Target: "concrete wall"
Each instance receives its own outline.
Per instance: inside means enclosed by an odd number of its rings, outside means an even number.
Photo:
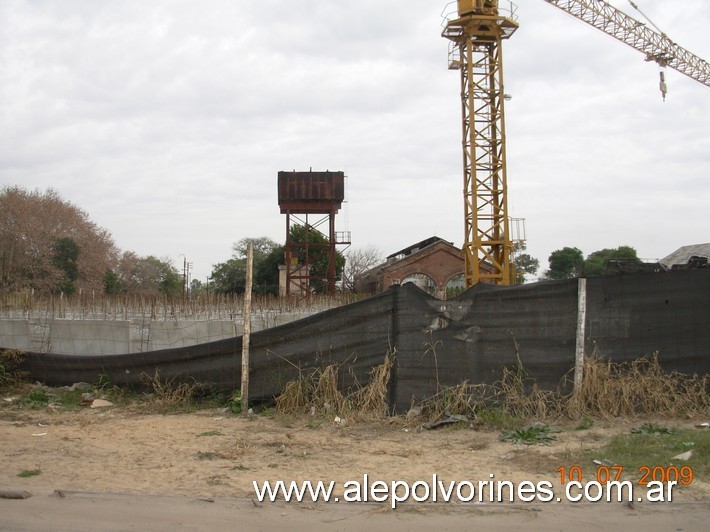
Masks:
[[[95,354],[103,355],[130,352],[131,342],[131,325],[129,321],[81,320],[52,320],[50,327],[50,352],[55,353],[84,355]]]
[[[32,319],[0,319],[0,347],[33,352],[82,355],[134,353],[194,345],[242,335],[244,327],[242,318],[238,317],[234,320],[173,320],[169,321],[142,319],[136,320]],[[252,333],[307,317],[314,312],[275,312],[266,312],[252,316]]]
[[[218,340],[235,336],[235,325],[233,321],[174,321],[152,322],[150,326],[148,346],[148,351],[189,346]]]

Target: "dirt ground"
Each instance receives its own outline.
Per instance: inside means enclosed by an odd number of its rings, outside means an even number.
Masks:
[[[461,528],[489,524],[512,529],[523,525],[555,530],[581,525],[586,529],[622,525],[632,530],[704,530],[710,515],[710,484],[698,479],[674,495],[673,503],[574,503],[564,502],[464,503],[403,503],[393,512],[386,504],[257,502],[252,481],[336,480],[335,495],[342,495],[346,481],[362,480],[365,473],[373,480],[431,481],[433,473],[442,480],[508,480],[513,482],[549,480],[560,495],[558,467],[578,465],[585,471],[597,471],[593,463],[573,463],[571,456],[579,450],[601,446],[611,435],[631,430],[632,422],[598,423],[584,431],[562,430],[549,446],[526,446],[500,442],[500,431],[450,427],[418,432],[416,423],[337,424],[324,418],[253,415],[249,420],[214,409],[185,414],[139,414],[121,407],[55,413],[50,410],[0,410],[0,490],[27,490],[34,496],[23,500],[0,499],[0,529],[23,530],[61,529],[96,530],[96,519],[101,519],[101,529],[119,530],[140,528],[171,529],[177,524],[187,529],[201,530],[238,523],[254,529],[288,525],[293,530],[331,529],[352,530],[366,527],[402,529]],[[36,476],[18,477],[19,472],[37,470]],[[679,421],[676,426],[692,426]]]

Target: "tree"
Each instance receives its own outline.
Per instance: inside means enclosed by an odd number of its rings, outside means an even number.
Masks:
[[[169,258],[159,259],[153,256],[139,257],[133,252],[124,252],[119,262],[117,275],[120,285],[125,292],[131,294],[156,295],[160,294],[172,297],[182,294],[183,281],[182,276],[176,269]]]
[[[73,239],[68,237],[56,239],[54,249],[53,264],[64,274],[64,278],[60,282],[57,288],[62,292],[68,295],[76,293],[76,282],[79,276],[77,261],[80,254],[79,247]]]
[[[115,295],[120,294],[123,290],[120,282],[118,276],[115,271],[111,269],[107,269],[104,274],[104,293],[110,295]]]
[[[549,269],[544,276],[548,279],[562,279],[578,277],[583,273],[584,258],[581,250],[575,247],[565,247],[561,249],[553,251],[549,257]]]
[[[342,282],[344,290],[355,293],[356,289],[356,282],[359,276],[376,266],[382,262],[382,256],[380,250],[373,246],[369,246],[361,249],[350,249],[345,254],[345,263],[342,275]]]
[[[535,276],[539,268],[539,260],[526,253],[522,253],[526,250],[526,246],[525,242],[515,243],[514,249],[513,262],[515,284],[524,284],[526,275]]]
[[[311,268],[310,277],[323,278],[327,277],[330,259],[330,247],[328,239],[319,231],[311,226],[299,225],[292,225],[290,232],[290,237],[292,244],[292,258],[296,258],[300,264],[305,264],[306,259]],[[335,251],[335,281],[340,281],[345,263],[345,258],[341,252]],[[312,279],[309,287],[316,292],[326,292],[329,288],[324,280]]]
[[[279,265],[284,262],[284,246],[279,245],[272,249],[270,253],[267,255],[254,266],[254,292],[264,294],[279,295]]]
[[[10,290],[32,289],[47,293],[61,288],[67,277],[67,268],[71,269],[74,276],[74,266],[70,266],[66,256],[57,258],[57,242],[73,241],[81,252],[74,261],[76,277],[72,283],[76,289],[87,289],[104,290],[104,272],[116,263],[118,252],[109,233],[91,222],[87,213],[62,198],[52,189],[42,192],[37,190],[30,192],[18,186],[7,186],[0,189],[0,258],[2,262],[2,284]],[[65,254],[69,249],[59,249],[59,255]]]
[[[246,259],[240,258],[230,258],[226,262],[213,265],[211,276],[211,287],[214,292],[223,294],[236,293],[244,293],[246,281]]]
[[[252,243],[253,255],[254,293],[271,293],[278,294],[278,265],[283,261],[283,247],[267,237],[251,238],[247,237],[240,240],[232,246],[233,256],[224,262],[213,265],[211,276],[211,287],[215,293],[244,293],[246,282],[246,262],[248,245]]]
[[[197,279],[192,278],[190,282],[190,293],[198,293],[203,291],[204,287],[203,283],[198,279]]]
[[[638,258],[636,250],[632,247],[628,246],[620,246],[616,248],[607,248],[591,253],[584,262],[584,276],[602,275],[605,273],[611,261],[623,261],[627,263],[640,264],[642,261]]]
[[[270,254],[275,249],[279,247],[279,244],[267,237],[263,236],[258,238],[244,238],[233,245],[232,249],[236,258],[246,258],[248,246],[251,242],[253,250],[253,255],[255,264]]]

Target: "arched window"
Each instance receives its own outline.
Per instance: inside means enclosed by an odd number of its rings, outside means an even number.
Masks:
[[[408,276],[403,279],[401,285],[409,282],[415,284],[419,288],[425,291],[431,295],[435,295],[436,291],[436,284],[433,279],[426,275],[422,273],[416,273]]]

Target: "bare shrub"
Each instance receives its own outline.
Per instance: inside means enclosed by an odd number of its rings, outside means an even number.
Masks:
[[[370,419],[388,416],[388,387],[391,371],[395,358],[395,352],[388,352],[382,364],[371,369],[369,382],[363,386],[357,384],[354,390],[344,393],[338,387],[340,366],[336,364],[329,365],[322,369],[316,369],[309,373],[301,373],[297,379],[286,384],[283,391],[276,399],[276,410],[283,414],[304,413],[321,413],[354,416]]]
[[[442,388],[434,395],[419,402],[422,418],[430,422],[440,420],[452,415],[464,415],[473,421],[483,421],[493,408],[506,419],[557,419],[566,416],[572,419],[583,417],[613,418],[625,416],[679,416],[706,415],[710,408],[710,397],[708,393],[708,377],[690,376],[675,372],[667,373],[660,366],[658,357],[644,358],[626,363],[615,363],[588,356],[584,365],[584,378],[581,386],[576,392],[565,394],[559,391],[540,389],[519,361],[514,369],[504,368],[500,380],[492,384],[471,384],[465,381],[456,386]],[[340,367],[336,364],[302,375],[296,380],[289,382],[276,400],[277,411],[287,414],[315,412],[348,415],[351,420],[370,420],[389,416],[388,387],[396,353],[392,352],[387,354],[383,363],[372,370],[367,384],[346,395],[338,388],[338,374]],[[559,388],[563,389],[570,383],[567,375]]]
[[[629,362],[613,363],[593,356],[586,359],[584,365],[584,377],[578,390],[567,399],[566,411],[569,416],[575,418],[585,415],[607,418],[644,415],[675,416],[705,414],[710,410],[710,400],[707,389],[707,376],[703,377],[696,375],[690,376],[676,372],[667,373],[661,368],[657,354],[650,358],[643,358]]]
[[[379,418],[383,418],[389,415],[388,389],[391,375],[391,371],[394,365],[396,357],[396,351],[392,350],[386,354],[384,362],[371,370],[369,382],[355,391],[351,398],[350,410],[368,419]]]
[[[166,407],[186,406],[192,403],[192,401],[203,394],[203,386],[199,383],[192,379],[182,381],[175,377],[168,379],[161,378],[159,369],[156,369],[152,377],[145,373],[141,374],[141,382],[151,390],[156,403]]]
[[[0,349],[0,388],[6,388],[20,385],[26,373],[18,369],[19,368],[24,358],[25,354],[20,351],[8,349]]]

